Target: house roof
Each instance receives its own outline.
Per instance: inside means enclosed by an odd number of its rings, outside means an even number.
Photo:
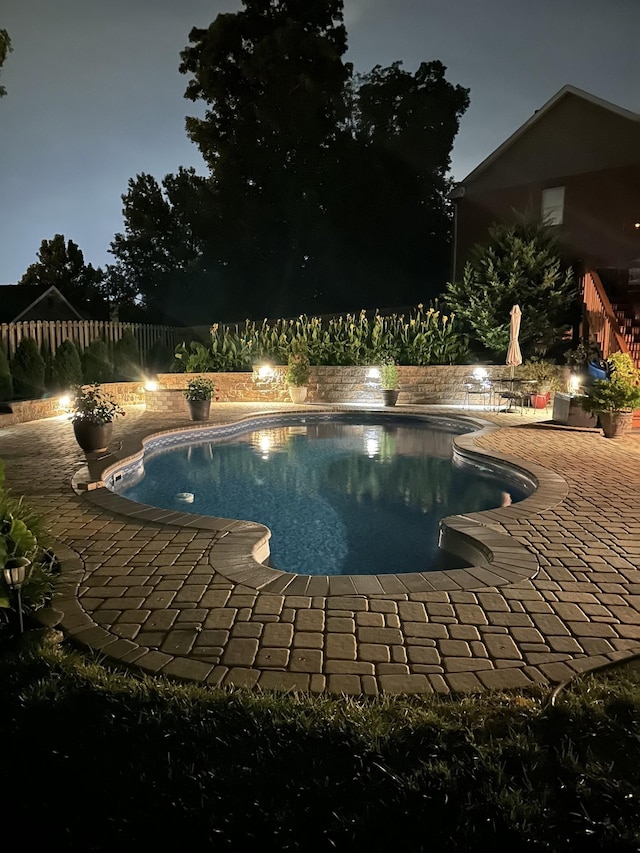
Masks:
[[[495,163],[502,155],[525,135],[532,127],[538,123],[561,101],[569,97],[579,98],[593,105],[604,109],[621,118],[629,120],[640,125],[640,114],[627,110],[581,89],[568,84],[563,87],[497,148],[461,181],[457,183],[451,193],[451,197],[456,198],[464,193],[464,184],[472,181]]]
[[[0,285],[0,322],[6,323],[19,322],[24,319],[74,319],[83,320],[83,316],[75,309],[55,286],[41,285]],[[53,310],[53,314],[59,314],[59,316],[52,316],[52,304],[57,307],[59,311]],[[38,314],[39,306],[42,310],[42,317],[33,316]],[[45,312],[45,303],[48,308]],[[27,314],[32,315],[27,318]]]

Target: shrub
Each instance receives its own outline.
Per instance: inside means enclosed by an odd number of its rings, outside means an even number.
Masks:
[[[126,329],[123,333],[121,339],[116,342],[114,348],[114,360],[117,379],[130,380],[139,378],[141,373],[140,364],[140,354],[137,341],[133,333],[130,329]]]
[[[83,378],[85,383],[96,383],[110,382],[112,375],[112,370],[107,345],[101,340],[93,340],[85,350],[82,357]]]
[[[41,397],[44,391],[45,383],[45,363],[40,353],[37,342],[31,338],[23,338],[17,348],[11,363],[11,372],[13,377],[14,393],[16,397],[23,399],[37,399]]]
[[[45,367],[45,373],[44,380],[45,388],[49,389],[53,387],[53,356],[50,345],[47,341],[43,341],[40,348],[40,353],[43,359]]]
[[[564,334],[579,316],[579,296],[572,270],[563,264],[559,245],[551,229],[520,216],[512,224],[494,223],[489,229],[486,243],[474,245],[464,269],[462,282],[449,282],[445,298],[473,339],[495,360],[504,362],[509,342],[510,312],[513,305],[518,304],[523,312],[519,340],[523,358],[542,357],[560,344]]]
[[[64,390],[70,388],[71,386],[81,384],[83,376],[81,360],[79,352],[73,342],[69,340],[65,340],[60,345],[57,350],[53,359],[52,370],[51,388],[54,390]]]
[[[308,385],[309,379],[309,360],[307,356],[303,351],[289,354],[288,363],[288,367],[285,379],[287,384],[296,387],[304,387]]]
[[[13,395],[13,382],[9,366],[4,348],[0,343],[0,400],[7,401],[11,399]]]
[[[156,374],[169,372],[174,358],[174,352],[164,341],[157,339],[153,344],[147,353],[146,362],[147,372]]]
[[[215,387],[212,381],[204,377],[197,377],[188,381],[187,386],[183,391],[186,400],[191,401],[202,401],[211,400],[215,391]]]

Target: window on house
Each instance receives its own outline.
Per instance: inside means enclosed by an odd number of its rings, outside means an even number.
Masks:
[[[542,194],[542,198],[541,213],[543,222],[548,225],[563,225],[564,201],[565,190],[564,186],[543,189]]]

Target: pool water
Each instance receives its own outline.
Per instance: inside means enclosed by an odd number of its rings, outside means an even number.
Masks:
[[[209,440],[144,454],[144,478],[129,486],[125,476],[116,490],[124,496],[149,505],[203,515],[257,521],[271,528],[269,565],[285,571],[312,575],[375,574],[437,570],[463,567],[468,564],[438,547],[439,521],[445,516],[493,508],[521,500],[529,493],[515,480],[452,459],[452,437],[470,429],[466,426],[382,416],[333,416],[329,419],[301,418],[298,423],[269,426],[216,441]]]

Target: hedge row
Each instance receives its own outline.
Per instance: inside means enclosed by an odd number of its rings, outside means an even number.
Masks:
[[[33,338],[22,338],[10,362],[0,345],[0,400],[23,399],[38,399],[46,392],[66,391],[74,384],[138,379],[141,375],[141,364],[138,344],[132,332],[127,329],[119,341],[110,349],[103,340],[95,340],[81,352],[72,341],[67,340],[61,343],[54,356],[45,344],[41,348]],[[172,354],[160,342],[148,356],[149,366],[157,370],[165,370],[170,362]]]

